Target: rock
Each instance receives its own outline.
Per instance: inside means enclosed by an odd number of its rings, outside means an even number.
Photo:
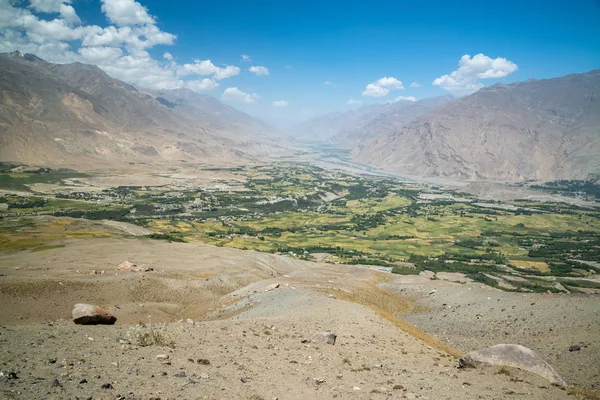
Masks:
[[[336,299],[336,296],[332,294],[329,294],[328,297],[332,299]]]
[[[169,359],[169,355],[164,354],[160,354],[155,357],[159,360],[167,360]]]
[[[186,378],[187,376],[185,372],[179,372],[181,373],[177,373],[173,376],[180,378]]]
[[[574,346],[570,346],[569,349],[570,352],[579,351],[581,350],[581,346],[579,345],[572,345]]]
[[[117,319],[114,315],[110,313],[101,307],[89,304],[80,303],[75,305],[72,311],[73,320],[76,324],[89,325],[105,324],[110,325],[114,324]]]
[[[153,271],[153,268],[148,267],[138,266],[135,264],[128,261],[125,261],[118,265],[116,269],[119,271],[143,272],[146,272]]]
[[[113,389],[113,387],[111,383],[106,383],[102,385],[101,388],[105,390]]]
[[[62,386],[59,380],[58,379],[54,379],[52,383],[52,387],[62,387]]]
[[[316,332],[311,336],[314,341],[327,343],[328,344],[335,345],[336,340],[337,336],[335,333],[327,332]]]
[[[276,289],[280,287],[280,284],[278,283],[274,283],[270,285],[268,285],[265,289],[265,291],[271,291]]]
[[[203,365],[210,365],[210,361],[207,359],[198,359],[197,362],[198,364]]]
[[[507,344],[500,344],[484,349],[470,352],[459,359],[459,367],[471,367],[476,368],[484,366],[507,366],[517,368],[534,373],[548,380],[555,385],[562,387],[566,387],[566,383],[562,377],[546,362],[530,349],[521,345]]]
[[[188,318],[187,320],[186,318],[186,323],[191,324],[189,325],[194,325],[195,323],[193,319]]]
[[[404,386],[400,384],[395,385],[393,386],[393,390],[400,390],[404,389]]]
[[[243,377],[239,380],[243,383],[247,383],[247,379],[244,377]]]
[[[313,380],[313,382],[319,385],[320,384],[322,384],[326,382],[326,380],[324,378],[320,377],[314,377]]]

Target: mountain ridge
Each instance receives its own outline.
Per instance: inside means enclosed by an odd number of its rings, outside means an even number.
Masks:
[[[354,160],[382,168],[416,175],[445,177],[464,180],[522,181],[529,180],[586,179],[600,173],[600,158],[596,157],[600,149],[600,70],[595,70],[582,74],[572,74],[558,78],[492,85],[421,116],[403,127],[379,134],[355,147],[351,155]]]
[[[235,125],[210,114],[200,112],[202,107],[197,107],[194,113],[179,112],[168,107],[153,96],[110,76],[96,66],[81,63],[61,64],[49,63],[34,55],[15,52],[0,54],[0,157],[4,160],[38,164],[57,165],[79,164],[93,161],[108,162],[138,161],[143,162],[181,160],[195,162],[226,159],[230,160],[243,159],[250,160],[287,151],[286,144],[275,129],[213,98],[211,110],[220,109],[246,116]]]

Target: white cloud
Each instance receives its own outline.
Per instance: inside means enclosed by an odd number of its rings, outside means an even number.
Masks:
[[[155,23],[155,19],[148,12],[147,8],[141,5],[140,3],[133,0],[101,0],[102,4],[101,8],[110,22],[114,23],[118,26],[139,25],[152,25]]]
[[[378,97],[386,96],[393,90],[399,90],[404,89],[402,82],[397,79],[393,77],[383,77],[376,81],[367,85],[365,91],[361,92],[363,96]]]
[[[251,66],[248,70],[258,76],[269,76],[270,74],[270,72],[268,68],[263,66]]]
[[[273,101],[272,106],[273,104],[273,107],[281,108],[285,107],[289,105],[289,101],[285,100],[280,100],[276,101]]]
[[[77,51],[83,58],[86,63],[95,64],[106,62],[110,62],[115,60],[122,56],[123,52],[120,48],[114,47],[82,47]]]
[[[188,88],[195,91],[209,91],[214,89],[218,87],[219,85],[220,84],[213,80],[208,78],[203,78],[205,79],[199,80],[187,81],[185,85]]]
[[[182,87],[188,87],[200,91],[215,89],[218,85],[217,80],[224,79],[239,74],[240,70],[237,66],[217,67],[209,60],[180,65],[176,63],[170,52],[164,52],[163,56],[155,59],[147,51],[157,45],[173,45],[176,39],[175,35],[161,30],[155,23],[155,18],[138,2],[131,0],[101,0],[101,8],[110,22],[107,26],[89,25],[82,25],[70,0],[38,0],[22,1],[0,0],[0,52],[19,50],[25,53],[33,53],[50,62],[63,63],[79,61],[97,65],[111,76],[135,85],[152,89],[172,89]]]
[[[40,12],[49,13],[54,13],[59,12],[60,6],[64,3],[69,3],[72,1],[66,0],[30,0],[30,7],[36,11]]]
[[[412,96],[399,96],[394,99],[394,102],[402,101],[406,101],[413,102],[417,101],[416,97]]]
[[[324,81],[324,84],[327,85],[331,85],[331,82],[329,81]]]
[[[363,101],[359,100],[351,99],[350,98],[347,102],[348,105],[358,105],[363,104]]]
[[[252,61],[251,57],[249,55],[243,54],[241,55],[242,61],[247,62],[248,62]]]
[[[473,93],[485,85],[479,81],[483,79],[496,79],[505,77],[517,70],[518,66],[505,58],[500,57],[493,59],[481,53],[472,57],[469,55],[463,55],[458,63],[459,68],[448,75],[444,75],[434,80],[433,85],[458,95],[464,95]]]
[[[191,64],[184,64],[178,68],[178,74],[181,76],[185,76],[193,74],[204,76],[213,75],[214,78],[218,80],[225,79],[239,74],[241,68],[229,65],[224,68],[215,66],[210,60],[196,60]]]
[[[66,4],[61,4],[59,10],[59,12],[63,19],[70,25],[76,25],[81,23],[80,19],[76,13],[74,8],[70,5]]]
[[[418,88],[422,86],[417,82],[413,82],[410,84],[410,88]]]
[[[225,90],[222,96],[222,100],[231,101],[247,103],[253,103],[260,97],[254,93],[252,94],[246,93],[240,90],[236,87],[230,87]]]

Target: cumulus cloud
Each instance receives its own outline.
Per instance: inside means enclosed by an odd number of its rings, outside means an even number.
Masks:
[[[517,70],[518,65],[504,58],[500,57],[493,59],[481,53],[472,57],[466,54],[462,56],[458,64],[459,68],[448,75],[444,75],[434,80],[432,84],[457,95],[464,95],[473,93],[485,85],[479,80],[486,79],[497,79],[505,77]]]
[[[230,87],[224,90],[222,97],[223,100],[230,101],[248,103],[254,103],[260,97],[254,93],[252,94],[246,93],[240,90],[236,87]]]
[[[80,47],[78,52],[83,58],[86,63],[95,64],[106,62],[113,61],[117,59],[123,55],[123,52],[120,48],[116,47],[100,46],[102,47]]]
[[[281,108],[285,107],[289,105],[289,101],[285,100],[279,100],[277,101],[273,101],[272,106],[274,107]]]
[[[418,88],[422,86],[417,82],[413,82],[410,84],[410,88]]]
[[[258,76],[269,76],[270,74],[270,72],[268,68],[263,66],[251,66],[248,70]]]
[[[178,74],[181,76],[185,76],[193,74],[204,76],[213,75],[214,79],[221,80],[238,75],[240,71],[240,67],[228,65],[223,68],[216,66],[209,60],[195,60],[194,63],[181,65],[178,69]]]
[[[201,80],[196,80],[188,81],[185,83],[186,87],[192,90],[197,91],[209,91],[214,89],[218,87],[219,85],[220,84],[213,80],[208,78],[205,78]]]
[[[8,0],[0,0],[0,52],[19,50],[25,53],[33,53],[50,62],[63,63],[78,61],[97,65],[110,75],[135,85],[152,89],[170,89],[185,87],[200,91],[209,90],[218,87],[217,81],[238,75],[240,70],[237,66],[217,66],[209,60],[197,60],[192,63],[180,65],[175,62],[171,53],[165,52],[162,58],[155,59],[147,51],[157,45],[173,45],[176,39],[175,35],[161,30],[156,24],[156,18],[150,14],[148,9],[135,0],[101,0],[101,9],[109,22],[108,26],[82,25],[71,0],[32,0],[28,3]]]
[[[388,95],[392,90],[399,90],[404,89],[402,82],[397,79],[393,77],[383,77],[378,80],[367,85],[365,91],[361,92],[363,96],[380,97]]]
[[[327,85],[331,85],[331,82],[329,81],[324,81],[324,84]]]
[[[155,23],[155,19],[148,12],[147,8],[143,6],[138,2],[133,0],[101,0],[102,4],[101,8],[110,22],[114,23],[118,26],[139,25],[152,25]]]
[[[406,101],[413,102],[417,101],[416,97],[412,96],[399,96],[394,99],[394,102],[402,101]]]
[[[363,101],[359,100],[351,99],[350,98],[347,102],[348,105],[358,105],[363,104]]]
[[[253,61],[252,60],[250,56],[246,54],[242,54],[241,57],[242,61],[247,62]]]

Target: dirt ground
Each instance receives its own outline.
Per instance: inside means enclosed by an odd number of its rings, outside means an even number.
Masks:
[[[0,398],[15,399],[151,399],[199,398],[216,399],[329,399],[333,398],[524,399],[555,399],[578,398],[532,374],[510,369],[458,370],[455,351],[441,342],[447,342],[463,351],[484,341],[466,341],[465,336],[485,333],[491,345],[515,339],[544,355],[569,382],[597,385],[598,375],[588,374],[586,383],[562,364],[568,356],[578,357],[583,369],[594,370],[597,358],[597,318],[589,312],[597,305],[598,297],[569,297],[564,307],[520,294],[486,291],[473,284],[458,285],[437,281],[402,282],[394,276],[360,266],[338,266],[305,262],[275,255],[188,243],[171,243],[139,238],[69,240],[64,247],[35,252],[27,251],[0,253]],[[78,301],[102,305],[119,317],[115,326],[81,326],[71,323],[70,310]],[[551,337],[540,333],[538,343],[534,332],[545,332],[550,314],[556,334],[586,345],[578,354],[565,354],[562,341],[549,342],[562,357],[554,357],[541,345]],[[521,335],[493,336],[503,322],[490,317],[510,310],[515,318],[527,318],[530,322],[519,323]],[[149,272],[118,272],[116,266],[126,260],[154,269]],[[314,332],[331,331],[338,335],[335,346],[313,340]],[[144,333],[153,333],[159,343],[145,346]],[[483,319],[468,320],[474,310],[484,315]],[[437,337],[410,327],[404,319]],[[451,312],[439,303],[453,306],[462,311]],[[479,327],[471,331],[459,330],[460,325]],[[279,283],[278,289],[264,291],[271,283]],[[478,304],[477,310],[462,302]],[[447,312],[447,318],[435,313]],[[540,306],[524,307],[534,302]],[[429,318],[440,320],[428,324]]]

